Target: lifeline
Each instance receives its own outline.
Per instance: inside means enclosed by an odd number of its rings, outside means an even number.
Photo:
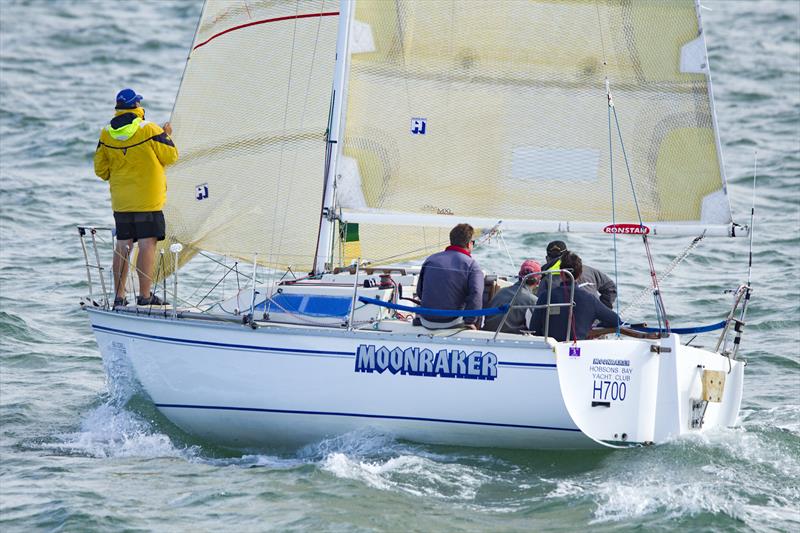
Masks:
[[[493,380],[497,377],[497,356],[490,352],[473,351],[469,354],[460,350],[440,350],[435,353],[430,349],[410,348],[403,349],[396,347],[391,349],[384,346],[378,348],[374,345],[360,344],[357,350],[355,362],[355,372],[382,373],[387,369],[394,374],[468,379]]]

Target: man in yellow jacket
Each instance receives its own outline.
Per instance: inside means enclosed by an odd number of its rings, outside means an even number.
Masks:
[[[178,152],[170,136],[172,132],[171,125],[166,123],[161,127],[144,119],[145,112],[140,103],[143,97],[127,87],[118,93],[116,99],[116,112],[109,124],[102,129],[94,158],[95,173],[102,179],[109,182],[116,229],[116,242],[113,266],[115,297],[114,305],[127,305],[125,290],[130,254],[134,243],[138,242],[139,249],[137,263],[140,294],[137,300],[137,305],[166,305],[151,290],[157,242],[165,238],[165,223],[162,209],[166,199],[166,184],[165,167],[178,160]]]

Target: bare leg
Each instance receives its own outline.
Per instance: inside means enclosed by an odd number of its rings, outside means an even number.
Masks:
[[[118,240],[116,243],[115,252],[112,263],[112,267],[114,279],[115,298],[124,298],[126,290],[126,279],[128,270],[130,253],[132,249],[133,240]]]
[[[151,288],[154,269],[157,244],[157,238],[152,238],[138,239],[138,244],[139,248],[137,262],[137,270],[139,282],[140,294],[142,298],[148,298],[151,294]]]

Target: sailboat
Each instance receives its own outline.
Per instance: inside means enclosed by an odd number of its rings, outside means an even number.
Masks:
[[[505,229],[547,234],[586,233],[608,240],[641,239],[647,247],[664,235],[741,237],[749,228],[732,222],[698,3],[692,0],[627,2],[616,0],[507,0],[502,2],[385,0],[240,1],[206,0],[171,119],[182,159],[168,170],[167,243],[158,269],[170,307],[110,306],[107,286],[83,301],[104,360],[128,365],[150,399],[167,418],[187,432],[230,447],[296,446],[366,427],[421,443],[531,449],[625,447],[667,442],[680,436],[735,425],[742,397],[745,361],[738,356],[750,286],[739,286],[714,351],[689,346],[664,316],[650,334],[615,328],[596,338],[559,342],[546,330],[542,335],[456,329],[432,331],[414,324],[412,297],[419,271],[407,262],[442,249],[454,224],[469,223],[494,235]],[[239,281],[233,295],[188,304],[181,280],[185,262],[211,256]],[[87,253],[99,228],[81,227],[90,286],[107,272],[97,253]],[[654,273],[653,301],[658,302],[658,280]]]

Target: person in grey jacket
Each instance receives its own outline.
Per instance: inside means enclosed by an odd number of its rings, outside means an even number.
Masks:
[[[582,274],[577,280],[577,286],[584,289],[598,297],[605,306],[613,310],[614,305],[617,295],[617,288],[613,280],[608,276],[602,272],[588,265],[584,264]],[[553,241],[548,244],[546,251],[547,253],[547,259],[545,263],[542,267],[543,272],[551,269],[556,270],[561,268],[561,256],[569,251],[566,244],[562,241]],[[540,284],[538,295],[545,293],[547,289],[547,284],[549,276],[543,276],[543,283]],[[554,286],[558,286],[560,282],[556,281]],[[553,277],[558,280],[558,276]]]
[[[484,285],[484,275],[477,262],[472,256],[474,228],[468,224],[459,224],[450,231],[450,245],[444,251],[434,254],[427,258],[423,264],[418,278],[416,292],[421,301],[421,307],[444,310],[481,310]],[[440,329],[464,326],[474,329],[478,329],[480,317],[449,317],[420,315],[420,324],[429,329]]]
[[[532,326],[537,335],[547,335],[561,342],[574,339],[581,340],[586,338],[594,323],[597,319],[599,327],[614,327],[621,325],[622,321],[617,314],[605,306],[593,295],[585,289],[576,286],[574,290],[574,306],[572,312],[572,323],[569,322],[569,307],[551,307],[547,333],[545,327],[547,309],[543,308],[534,310],[532,321]],[[569,303],[572,281],[566,274],[560,273],[561,285],[553,287],[550,303]],[[567,252],[562,255],[560,269],[570,269],[576,279],[580,279],[582,272],[582,261],[575,253]],[[547,305],[547,296],[546,292],[539,296],[538,305]]]
[[[534,260],[528,259],[522,263],[518,276],[518,281],[513,285],[502,289],[494,296],[489,307],[498,307],[508,304],[514,306],[534,306],[537,301],[536,294],[540,277],[532,274],[537,274],[542,271],[540,264]],[[531,330],[530,323],[534,308],[511,308],[500,331],[510,333],[521,333]],[[496,331],[503,320],[504,314],[487,315],[483,329],[487,330]],[[530,276],[524,281],[525,276]]]

